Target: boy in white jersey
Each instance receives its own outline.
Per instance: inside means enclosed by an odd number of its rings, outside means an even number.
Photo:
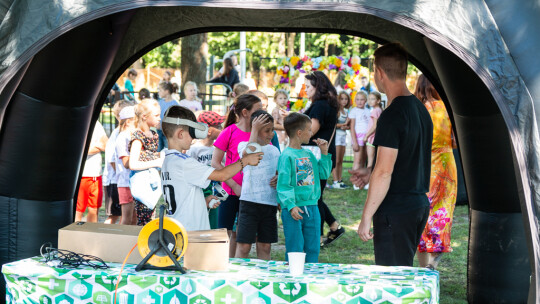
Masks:
[[[198,141],[190,147],[190,149],[185,153],[199,162],[211,167],[212,156],[215,148],[213,144],[220,133],[222,129],[222,125],[225,119],[225,117],[218,114],[218,113],[211,111],[206,111],[199,114],[197,121],[208,125],[208,136],[204,139]],[[214,208],[211,208],[208,213],[209,220],[211,229],[218,228],[218,209]],[[213,186],[220,183],[216,182],[212,182],[204,191],[205,198],[206,197],[213,194]]]
[[[194,114],[189,109],[179,106],[173,106],[166,112],[162,121],[162,130],[169,144],[169,148],[165,153],[165,159],[161,171],[161,175],[164,197],[169,206],[169,214],[183,225],[186,230],[206,230],[210,228],[207,210],[209,201],[217,198],[213,196],[204,197],[203,189],[207,187],[211,180],[218,181],[224,181],[230,179],[247,165],[257,166],[262,157],[263,153],[254,153],[241,158],[236,162],[222,169],[218,170],[203,164],[179,151],[189,150],[193,139],[197,138],[202,139],[206,137],[208,132],[208,126],[197,122]],[[220,204],[217,203],[211,207],[215,208]]]
[[[251,131],[249,142],[240,142],[238,146],[238,154],[245,156],[253,152],[254,147],[260,147],[265,156],[257,167],[246,167],[244,171],[238,216],[236,258],[247,258],[253,243],[257,242],[257,258],[266,260],[270,260],[271,244],[277,242],[278,238],[277,227],[277,193],[275,189],[277,181],[276,172],[280,153],[277,147],[273,146],[271,142],[274,135],[274,118],[263,110],[258,110],[251,115]]]

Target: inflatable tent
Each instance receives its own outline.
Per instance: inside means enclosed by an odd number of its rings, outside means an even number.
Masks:
[[[0,64],[0,263],[37,255],[43,242],[56,240],[58,229],[72,222],[77,183],[91,130],[109,90],[119,75],[144,53],[169,40],[194,33],[227,30],[332,32],[362,36],[378,42],[399,41],[407,48],[412,62],[423,71],[442,94],[456,129],[469,197],[471,223],[468,264],[468,298],[470,302],[538,302],[540,256],[538,215],[540,200],[540,143],[536,105],[540,100],[540,64],[532,51],[540,50],[540,5],[534,0],[519,1],[483,0],[458,1],[384,0],[243,1],[211,0],[207,1],[75,0],[44,1],[36,0],[0,0]]]

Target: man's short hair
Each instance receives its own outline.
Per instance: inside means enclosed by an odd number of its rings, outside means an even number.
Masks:
[[[405,80],[407,74],[408,56],[406,51],[402,44],[395,42],[397,43],[389,43],[382,46],[377,49],[374,53],[375,60],[374,61],[376,67],[384,71],[390,80]]]
[[[284,127],[287,134],[290,138],[296,137],[296,132],[301,129],[306,128],[305,127],[307,123],[311,123],[311,119],[307,115],[295,112],[293,112],[288,115],[284,120]]]
[[[192,111],[187,108],[180,106],[176,105],[169,108],[165,114],[163,118],[167,117],[185,119],[190,120],[195,122],[197,121],[195,115]],[[187,131],[188,130],[188,126],[173,124],[172,123],[162,122],[162,130],[166,138],[172,138],[177,129],[180,128]]]

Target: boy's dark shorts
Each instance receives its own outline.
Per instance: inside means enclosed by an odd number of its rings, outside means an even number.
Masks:
[[[240,200],[240,204],[238,217],[237,236],[237,242],[242,243],[251,244],[256,242],[265,243],[275,243],[278,241],[277,224],[277,206],[267,205]]]
[[[106,214],[109,216],[120,216],[122,215],[121,208],[119,200],[119,196],[117,186],[117,184],[110,184],[106,186],[105,187],[105,192],[106,196],[105,201]]]

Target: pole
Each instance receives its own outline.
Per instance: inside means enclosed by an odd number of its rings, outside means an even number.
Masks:
[[[242,51],[241,53],[240,51],[240,59],[241,71],[240,80],[242,83],[245,79],[246,73],[246,52]],[[246,49],[246,32],[240,32],[240,49]]]
[[[305,53],[305,32],[302,32],[300,37],[300,57],[304,57]]]

